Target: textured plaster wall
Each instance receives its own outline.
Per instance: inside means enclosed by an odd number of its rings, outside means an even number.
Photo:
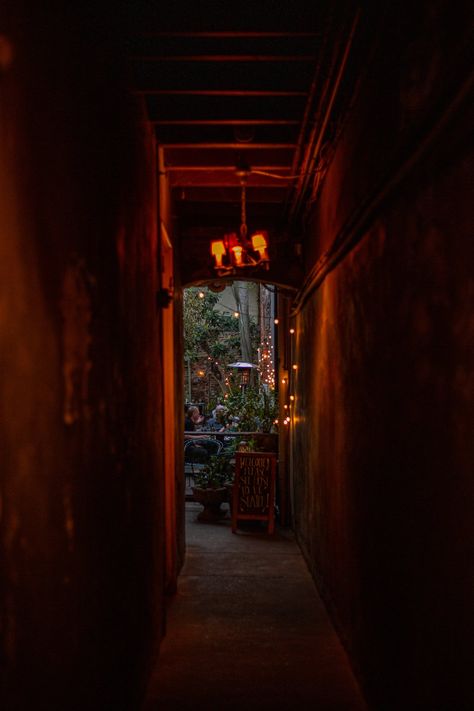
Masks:
[[[160,467],[161,399],[159,320],[156,310],[156,192],[152,142],[122,83],[120,57],[108,40],[117,30],[112,16],[102,16],[98,10],[83,13],[63,3],[46,12],[41,4],[6,2],[0,12],[0,354],[1,550],[0,622],[1,686],[7,709],[136,709],[154,644],[162,626],[162,552]]]
[[[296,399],[293,448],[295,489],[295,526],[301,544],[374,709],[468,709],[473,705],[472,662],[473,459],[472,406],[473,281],[472,219],[469,192],[473,177],[468,138],[469,115],[458,110],[418,166],[399,184],[385,203],[379,204],[361,241],[308,299],[296,319]],[[418,120],[418,110],[432,110],[432,95],[422,97],[411,114],[398,88],[405,79],[399,57],[404,46],[395,26],[386,33],[348,121],[316,211],[305,249],[316,260],[375,181],[386,170],[388,158],[401,153],[407,123]],[[445,49],[450,46],[442,12],[429,34],[417,35],[421,26],[412,26],[413,58],[432,56],[436,71],[449,75],[455,51],[447,55],[437,42],[442,35]],[[398,83],[385,84],[396,71],[402,75]],[[457,49],[463,46],[463,34],[458,34]],[[424,80],[428,74],[421,72],[411,74]]]

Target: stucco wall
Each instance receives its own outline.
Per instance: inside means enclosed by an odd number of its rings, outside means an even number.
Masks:
[[[295,319],[297,363],[293,453],[295,488],[295,525],[300,542],[374,709],[468,709],[472,703],[472,543],[473,539],[472,426],[472,296],[472,216],[468,188],[473,185],[468,136],[469,115],[458,106],[425,152],[372,210],[361,240],[306,300]],[[404,145],[421,145],[413,137],[420,127],[437,121],[436,102],[452,89],[453,65],[461,65],[465,35],[440,2],[410,26],[411,36],[403,35],[401,21],[391,18],[348,120],[304,245],[313,264],[341,233],[342,226],[384,173],[403,158]],[[411,110],[400,87],[408,82],[407,74],[426,82],[428,66],[436,73],[431,90],[418,86],[418,101]],[[411,57],[409,65],[399,61],[402,55]]]
[[[159,319],[156,310],[156,192],[151,139],[122,82],[120,59],[109,37],[119,38],[114,18],[60,3],[54,9],[37,4],[8,2],[2,6],[0,50],[0,334],[1,568],[1,654],[2,688],[8,709],[135,709],[150,661],[151,648],[162,627],[161,490],[158,484],[160,470],[161,402]]]

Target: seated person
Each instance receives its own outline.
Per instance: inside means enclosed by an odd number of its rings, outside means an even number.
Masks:
[[[225,428],[229,431],[239,431],[239,428],[240,418],[236,416],[230,416],[229,419],[228,423]]]
[[[212,413],[212,417],[207,421],[206,425],[206,429],[212,431],[216,431],[220,432],[225,430],[225,423],[226,409],[224,405],[218,404]]]
[[[204,421],[204,417],[200,413],[198,407],[194,406],[190,406],[187,411],[185,419],[185,433],[195,432],[201,426]]]

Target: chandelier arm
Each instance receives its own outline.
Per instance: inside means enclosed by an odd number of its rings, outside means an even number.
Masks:
[[[269,269],[268,244],[265,232],[258,232],[252,235],[251,241],[247,238],[248,230],[246,216],[246,176],[241,176],[241,213],[240,236],[235,233],[226,235],[220,240],[212,240],[211,245],[211,254],[214,259],[214,268],[219,276],[226,276],[232,274],[237,274],[239,269],[252,268],[261,266],[267,270]]]
[[[242,182],[241,195],[241,217],[240,236],[245,240],[247,236],[246,212],[246,187],[244,182]]]

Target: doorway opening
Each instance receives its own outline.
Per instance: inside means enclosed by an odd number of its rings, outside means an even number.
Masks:
[[[279,448],[278,415],[279,407],[277,369],[278,365],[277,310],[276,286],[237,280],[218,287],[195,286],[185,289],[183,301],[184,401],[185,416],[184,451],[185,500],[194,507],[198,501],[204,508],[198,514],[199,519],[205,521],[229,517],[231,513],[237,454],[244,451],[272,453],[276,460]],[[213,506],[202,502],[210,498],[210,490],[220,490],[220,503]],[[280,508],[280,487],[277,486],[276,511]]]

